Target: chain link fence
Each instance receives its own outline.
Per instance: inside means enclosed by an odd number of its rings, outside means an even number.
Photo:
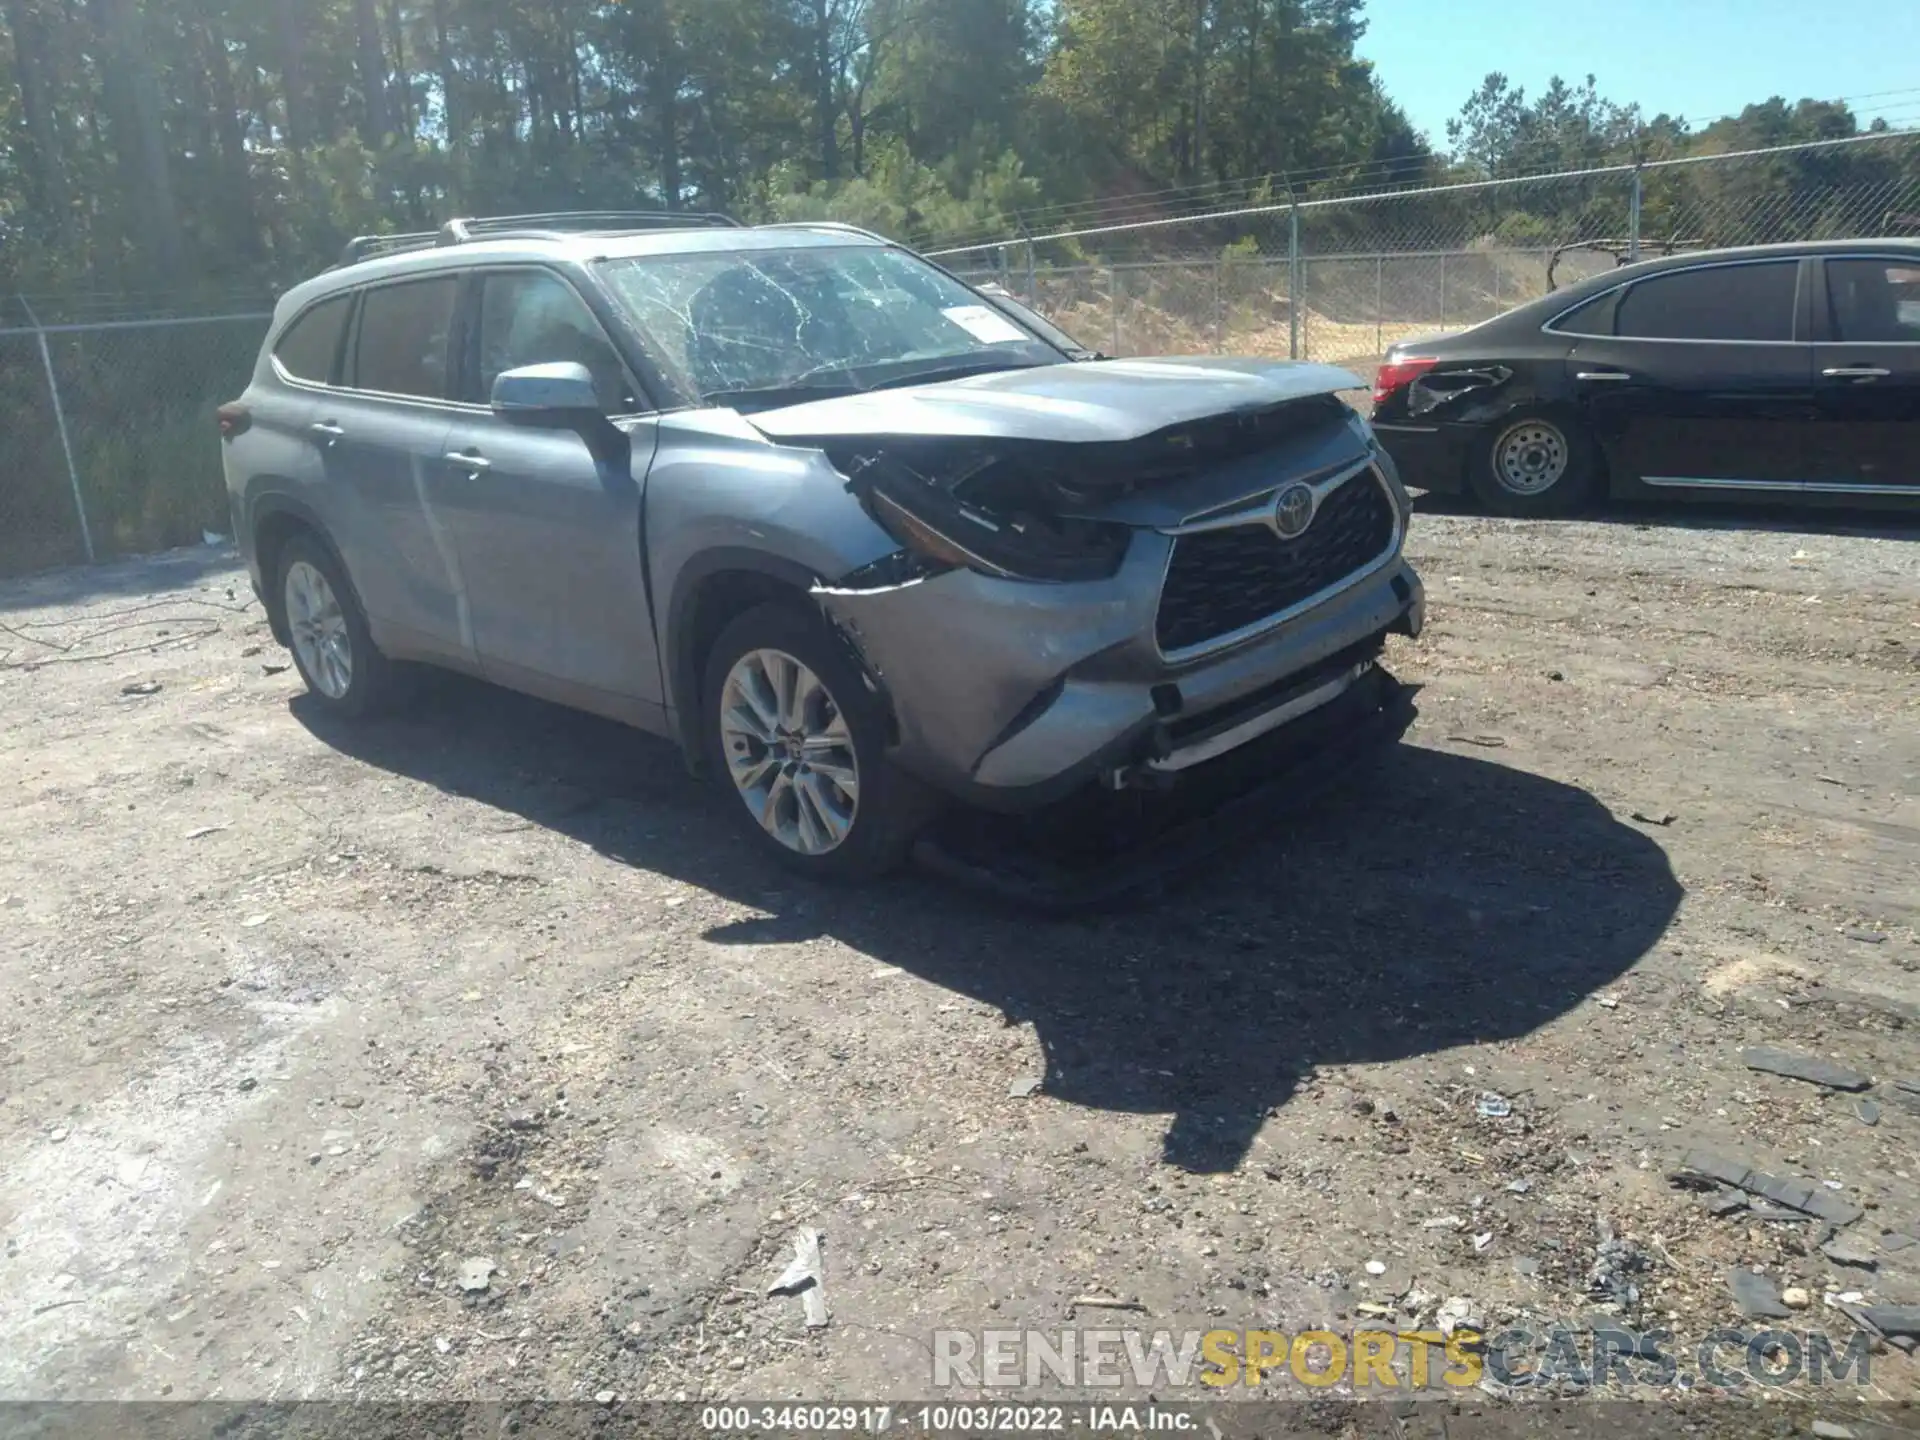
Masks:
[[[201,317],[0,326],[0,575],[187,544],[229,528],[215,408],[243,391],[268,324],[268,312]],[[0,315],[39,322],[39,311],[17,300]]]
[[[1920,133],[1883,133],[1760,151],[1375,194],[1256,196],[1237,206],[1044,233],[1017,230],[928,249],[966,279],[1001,283],[1089,346],[1115,355],[1223,353],[1297,357],[1346,365],[1365,378],[1388,346],[1412,336],[1464,327],[1630,258],[1710,246],[1920,232]],[[214,407],[242,391],[270,317],[251,295],[0,297],[0,575],[193,542],[228,525]]]
[[[970,282],[993,281],[1041,311],[1086,345],[1114,355],[1225,353],[1301,358],[1344,365],[1366,375],[1388,347],[1406,338],[1468,326],[1632,258],[1712,247],[1920,232],[1920,135],[1903,131],[1726,155],[1365,195],[1285,196],[1194,214],[932,245],[927,251]]]

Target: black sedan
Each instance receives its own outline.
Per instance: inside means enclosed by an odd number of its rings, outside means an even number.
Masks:
[[[1767,246],[1676,255],[1605,272],[1462,332],[1395,345],[1380,366],[1373,396],[1373,425],[1409,485],[1445,492],[1470,492],[1493,511],[1515,515],[1566,514],[1599,496],[1818,498],[1846,504],[1920,503],[1920,242],[1857,240]]]

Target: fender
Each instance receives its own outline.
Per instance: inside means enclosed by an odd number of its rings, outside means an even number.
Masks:
[[[700,552],[681,567],[665,607],[655,606],[655,614],[664,618],[657,635],[657,644],[667,663],[663,666],[666,692],[664,699],[668,717],[691,764],[699,749],[695,724],[699,708],[701,655],[696,652],[696,630],[690,623],[694,601],[703,584],[717,573],[738,572],[763,576],[805,595],[819,583],[821,578],[805,565],[765,551],[742,547],[718,547]]]

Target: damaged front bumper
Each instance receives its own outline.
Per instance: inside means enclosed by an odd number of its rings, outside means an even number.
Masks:
[[[815,598],[852,641],[893,707],[897,764],[975,807],[1012,813],[1036,810],[1091,784],[1151,787],[1263,736],[1342,696],[1363,675],[1390,631],[1416,637],[1424,623],[1424,587],[1397,548],[1344,588],[1252,639],[1183,663],[1169,663],[1154,643],[1155,615],[1173,538],[1142,530],[1116,575],[1102,581],[1041,585],[958,570],[875,590],[819,589]]]

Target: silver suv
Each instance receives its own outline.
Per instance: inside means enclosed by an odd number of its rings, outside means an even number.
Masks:
[[[590,214],[450,222],[435,234],[355,240],[341,264],[283,297],[245,395],[219,411],[235,531],[274,629],[322,709],[358,717],[389,692],[396,660],[439,664],[674,738],[768,850],[814,875],[872,875],[894,864],[944,801],[1026,813],[1093,786],[1155,788],[1364,687],[1387,632],[1419,633],[1423,589],[1401,552],[1409,501],[1365,422],[1337,397],[1361,382],[1337,368],[1257,360],[1108,360],[1083,350],[1038,315],[874,235],[831,224],[744,227],[714,216]]]

